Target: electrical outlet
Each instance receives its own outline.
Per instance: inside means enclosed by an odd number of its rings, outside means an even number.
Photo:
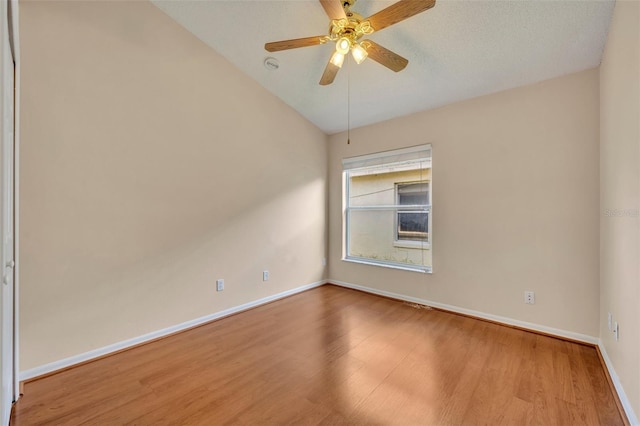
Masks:
[[[268,281],[269,279],[269,272],[270,271],[266,270],[264,271],[263,272],[263,281]]]
[[[217,279],[216,282],[216,290],[219,292],[224,290],[224,279]]]
[[[609,331],[613,331],[612,323],[613,321],[613,317],[611,313],[612,312],[608,312],[608,329]]]
[[[326,266],[327,264],[327,262],[326,257],[323,257],[322,260],[322,266]]]
[[[524,303],[527,304],[534,304],[535,302],[535,295],[533,291],[525,291],[524,294]]]
[[[613,331],[615,338],[616,341],[620,340],[619,339],[619,327],[617,321],[613,323]]]

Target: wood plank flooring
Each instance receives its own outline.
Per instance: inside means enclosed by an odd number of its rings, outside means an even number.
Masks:
[[[216,425],[233,424],[256,425],[284,424],[307,425],[373,424],[424,425],[618,425],[624,424],[594,348],[445,312],[414,307],[402,302],[328,285],[201,326],[188,331],[25,384],[25,395],[15,406],[11,425]]]

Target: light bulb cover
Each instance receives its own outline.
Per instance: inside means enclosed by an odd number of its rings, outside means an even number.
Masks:
[[[336,51],[341,54],[344,55],[348,53],[351,47],[351,41],[346,37],[341,37],[336,43]]]
[[[361,64],[367,57],[368,56],[368,52],[359,44],[355,44],[351,50],[352,54],[353,57],[357,64]]]
[[[337,51],[335,51],[330,60],[331,63],[336,66],[340,68],[342,67],[344,60],[345,55],[341,53]]]

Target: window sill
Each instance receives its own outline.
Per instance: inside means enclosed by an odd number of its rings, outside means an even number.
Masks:
[[[376,262],[375,260],[359,258],[350,257],[346,257],[341,260],[347,262],[375,266],[407,271],[423,273],[432,274],[432,267],[424,266],[418,266],[395,264],[383,262]]]
[[[394,247],[404,248],[417,249],[423,249],[430,250],[431,248],[431,243],[427,243],[416,241],[404,241],[396,240],[393,244]]]

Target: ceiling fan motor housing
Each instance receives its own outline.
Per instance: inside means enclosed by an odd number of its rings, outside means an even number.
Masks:
[[[374,30],[368,21],[363,20],[362,16],[354,12],[349,11],[347,14],[347,19],[332,20],[330,24],[329,32],[331,40],[337,40],[343,37],[347,38],[353,43],[354,43],[365,35],[371,34]]]

